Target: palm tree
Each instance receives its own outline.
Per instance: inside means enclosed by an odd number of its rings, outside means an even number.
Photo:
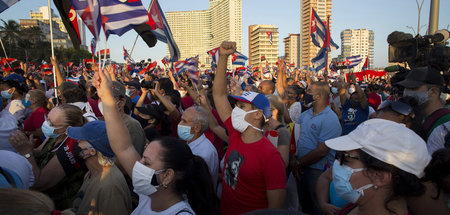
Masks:
[[[16,44],[18,37],[20,29],[20,25],[14,20],[8,20],[6,23],[2,18],[1,20],[4,26],[0,26],[0,29],[2,37],[6,39],[8,41],[9,45],[9,53],[13,52],[12,51],[12,44]]]

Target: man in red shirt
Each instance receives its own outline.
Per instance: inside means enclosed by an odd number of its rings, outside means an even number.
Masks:
[[[236,51],[236,42],[223,42],[219,51],[219,61],[213,87],[213,98],[219,115],[222,121],[224,121],[229,135],[229,145],[224,160],[224,164],[222,184],[221,214],[241,214],[250,211],[265,208],[281,208],[285,206],[286,186],[286,180],[284,163],[278,151],[268,139],[263,135],[262,130],[263,125],[266,119],[270,118],[271,114],[270,103],[264,95],[253,92],[246,92],[241,96],[234,97],[237,101],[236,107],[233,110],[227,98],[226,85],[226,70],[228,57]]]

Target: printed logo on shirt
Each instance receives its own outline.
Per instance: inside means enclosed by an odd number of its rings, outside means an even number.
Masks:
[[[244,157],[235,150],[233,150],[228,157],[225,169],[224,176],[224,180],[231,188],[235,189],[237,182],[238,174],[241,166],[244,161]]]
[[[356,115],[357,109],[349,108],[347,112],[347,118],[343,121],[347,122],[351,122],[354,121]]]
[[[317,130],[317,128],[315,124],[313,122],[311,125],[311,129],[316,130]]]

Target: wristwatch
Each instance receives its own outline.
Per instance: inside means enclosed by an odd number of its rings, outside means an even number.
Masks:
[[[27,159],[29,158],[33,155],[31,153],[26,153],[28,154],[22,155]]]

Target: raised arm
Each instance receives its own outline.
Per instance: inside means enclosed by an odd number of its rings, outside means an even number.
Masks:
[[[61,74],[60,71],[57,60],[56,59],[51,57],[50,59],[52,64],[55,69],[56,81],[57,81],[56,86],[58,86],[62,84],[64,80],[63,79]]]
[[[285,88],[287,87],[286,78],[286,68],[283,61],[279,61],[280,68],[278,72],[277,79],[276,88],[279,95],[283,98],[285,95]]]
[[[93,84],[97,89],[98,95],[101,99],[103,104],[104,117],[106,125],[107,132],[110,145],[118,160],[125,170],[130,177],[132,176],[132,172],[135,162],[140,160],[140,156],[132,144],[130,134],[123,121],[116,106],[115,101],[112,94],[112,81],[110,76],[108,72],[104,71],[97,71],[94,76],[93,80]]]
[[[350,77],[351,77],[352,82],[354,83],[357,94],[359,95],[361,107],[364,109],[366,109],[368,105],[368,100],[365,94],[362,90],[357,81],[356,80],[355,75],[352,73]]]
[[[212,112],[212,108],[209,103],[206,95],[205,94],[204,90],[199,94],[198,99],[198,103],[208,111],[209,124],[209,128],[221,139],[226,142],[228,142],[229,138],[226,132],[225,128],[221,127],[218,123]]]
[[[216,107],[221,107],[217,109],[217,110],[220,117],[223,122],[227,120],[231,115],[232,109],[227,97],[226,76],[226,72],[227,66],[228,56],[232,54],[236,51],[236,42],[222,42],[219,51],[219,60],[212,90],[214,102]]]

